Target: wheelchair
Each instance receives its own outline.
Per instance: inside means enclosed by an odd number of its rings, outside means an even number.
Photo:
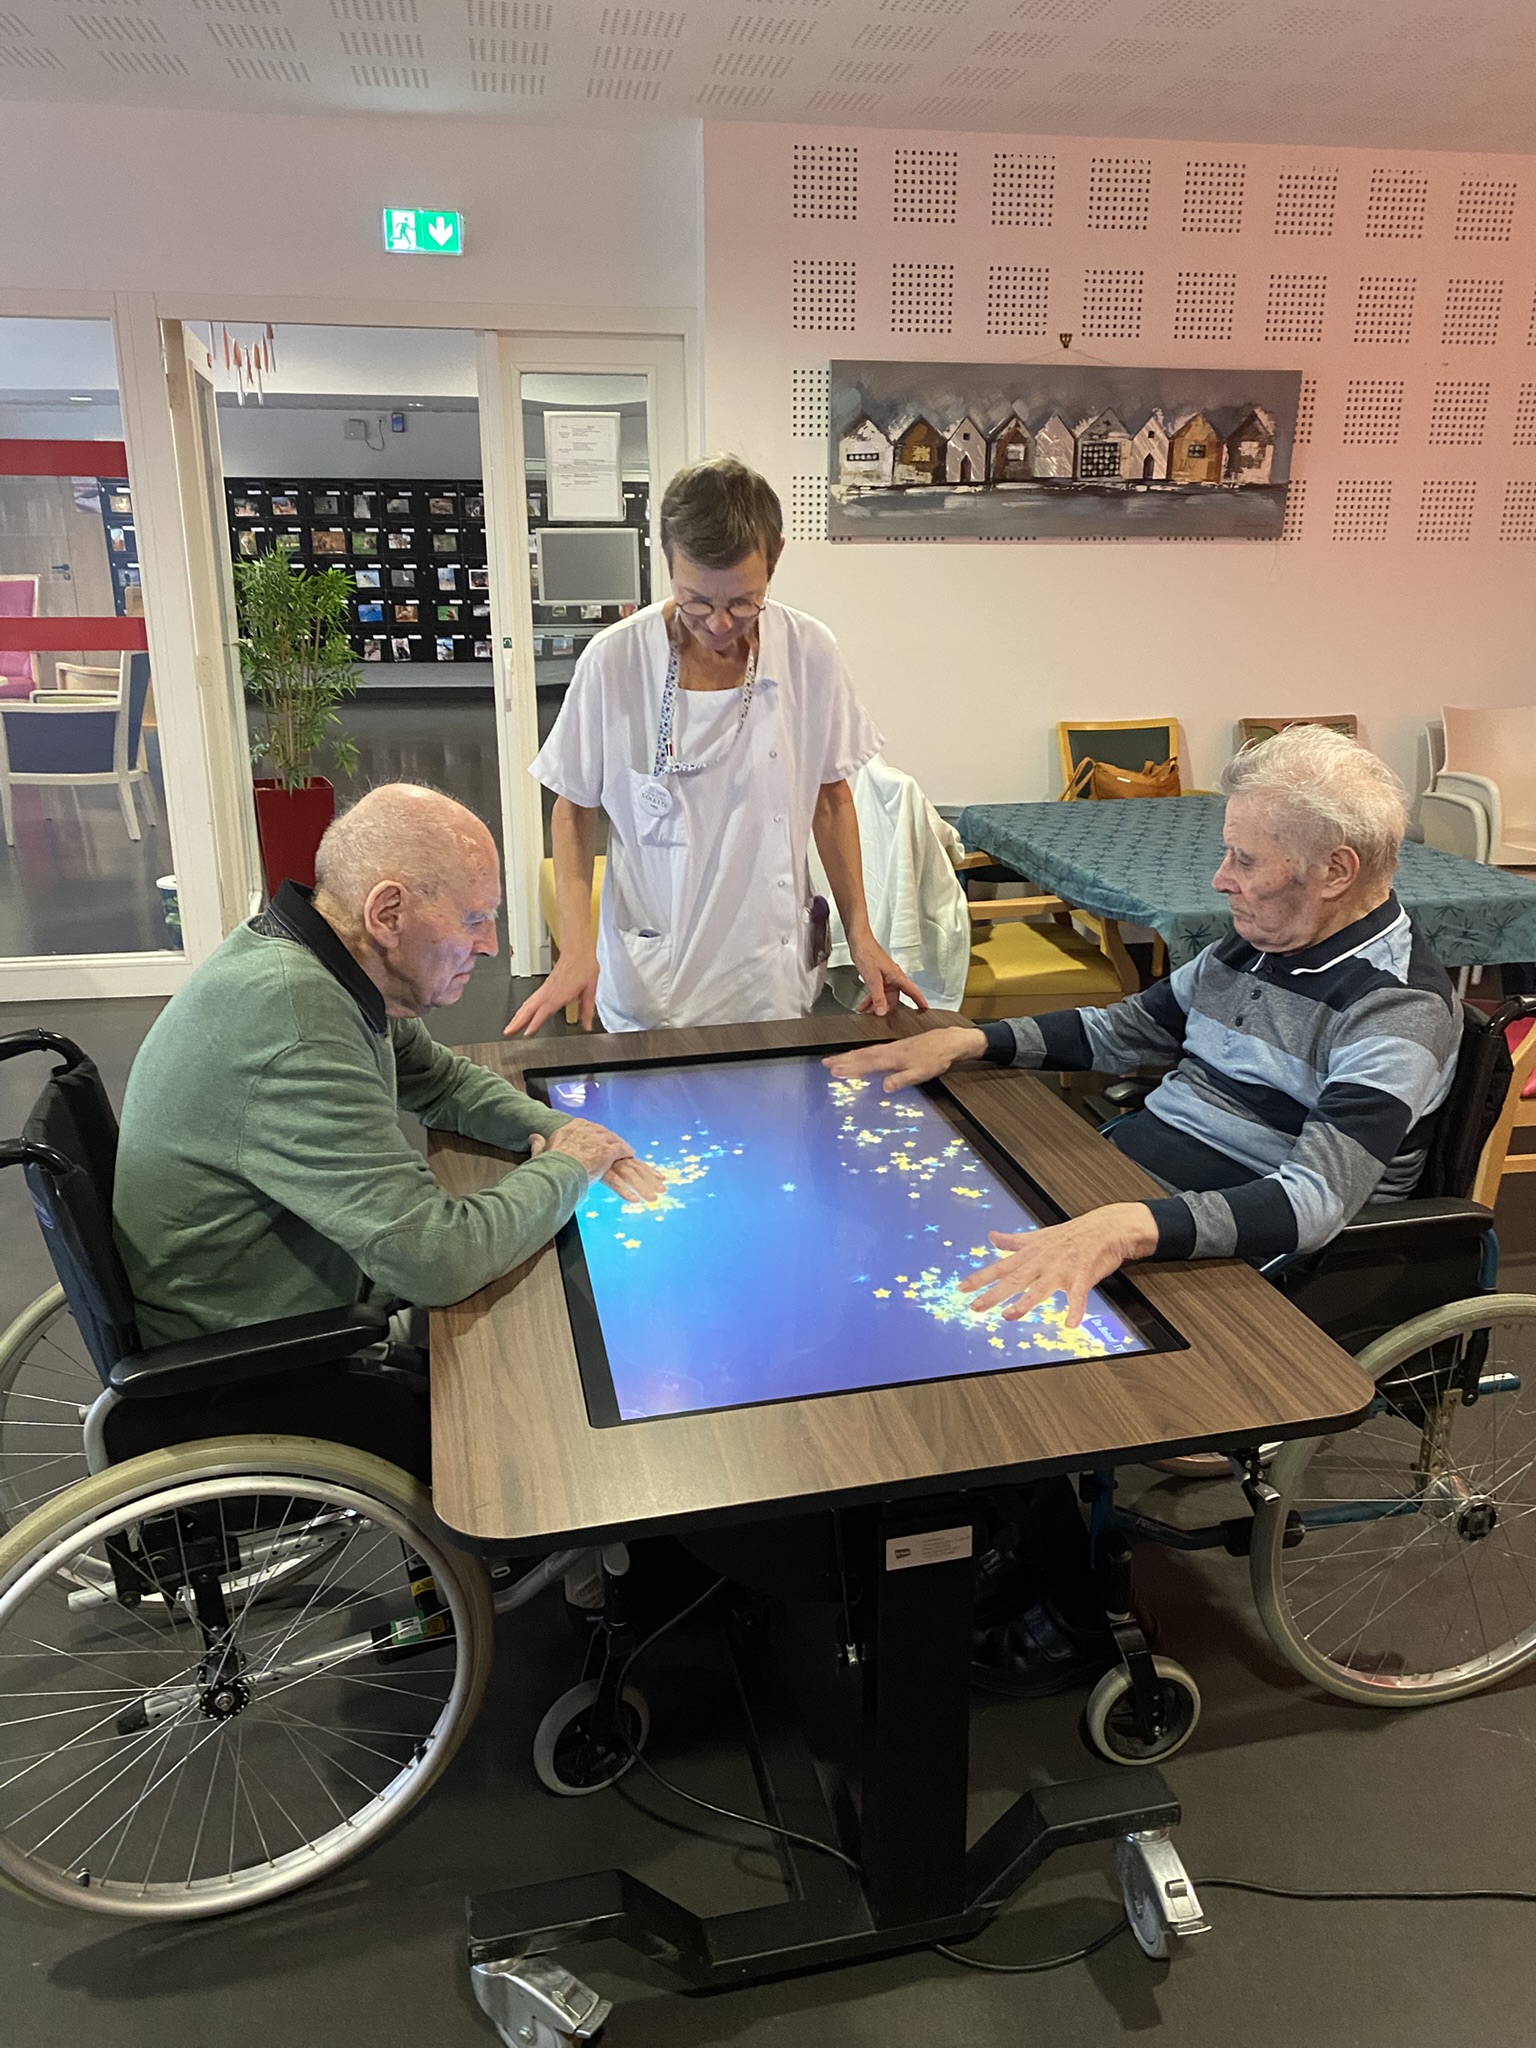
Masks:
[[[1536,1661],[1536,1295],[1497,1292],[1498,1250],[1491,1211],[1468,1199],[1483,1146],[1502,1105],[1512,1070],[1503,1027],[1536,1011],[1536,1001],[1523,997],[1487,1016],[1464,1005],[1457,1074],[1437,1120],[1415,1197],[1368,1207],[1321,1251],[1278,1258],[1262,1269],[1275,1286],[1356,1358],[1377,1389],[1364,1418],[1348,1431],[1163,1465],[1181,1476],[1232,1475],[1240,1484],[1248,1512],[1195,1527],[1120,1505],[1113,1470],[1084,1475],[1078,1487],[1089,1508],[1091,1549],[1120,1658],[1091,1694],[1082,1728],[1090,1747],[1113,1762],[1142,1765],[1170,1756],[1190,1738],[1200,1713],[1198,1692],[1186,1671],[1152,1654],[1131,1603],[1132,1546],[1144,1543],[1246,1557],[1259,1619],[1276,1650],[1298,1674],[1330,1695],[1359,1704],[1400,1708],[1468,1697]],[[1084,1106],[1101,1126],[1140,1107],[1155,1080],[1114,1081]]]
[[[19,1140],[0,1145],[0,1166],[22,1166],[60,1283],[12,1323],[0,1352],[3,1535],[0,1539],[0,1875],[31,1894],[108,1914],[178,1920],[250,1906],[311,1882],[357,1854],[410,1811],[441,1775],[472,1721],[490,1675],[493,1605],[485,1566],[453,1545],[434,1517],[425,1474],[426,1375],[393,1361],[380,1308],[344,1307],[144,1350],[110,1224],[117,1127],[95,1067],[71,1041],[35,1030],[0,1040],[0,1058],[45,1051],[60,1058]]]

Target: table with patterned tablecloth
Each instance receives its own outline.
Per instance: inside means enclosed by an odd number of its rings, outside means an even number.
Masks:
[[[1035,883],[1087,912],[1153,928],[1166,942],[1170,966],[1183,964],[1231,928],[1225,901],[1210,886],[1222,856],[1223,798],[1216,795],[1090,802],[971,805],[960,814],[958,829],[967,849],[985,850]],[[1396,882],[1397,894],[1446,968],[1536,960],[1536,881],[1411,843],[1404,845]]]

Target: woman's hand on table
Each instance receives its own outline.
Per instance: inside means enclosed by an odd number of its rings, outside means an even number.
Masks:
[[[596,952],[580,955],[562,952],[550,973],[537,990],[524,1001],[504,1029],[503,1036],[533,1035],[553,1016],[570,1004],[576,1003],[581,1030],[592,1031],[599,971]]]
[[[657,1201],[665,1191],[665,1181],[659,1171],[638,1157],[628,1142],[599,1124],[585,1119],[571,1119],[547,1138],[537,1133],[530,1139],[529,1156],[534,1159],[547,1151],[559,1152],[574,1158],[586,1170],[589,1182],[600,1179],[624,1200],[649,1205]]]
[[[1076,1328],[1086,1311],[1088,1291],[1128,1262],[1148,1257],[1157,1248],[1157,1224],[1145,1204],[1121,1203],[1100,1208],[1063,1223],[1024,1233],[990,1233],[991,1244],[1006,1257],[960,1280],[960,1292],[976,1296],[969,1306],[978,1313],[1001,1307],[1006,1320],[1020,1320],[1056,1293],[1067,1296],[1066,1325]]]
[[[956,1060],[981,1058],[987,1048],[984,1034],[974,1027],[960,1026],[917,1032],[893,1041],[864,1046],[826,1058],[822,1063],[837,1079],[883,1078],[883,1092],[888,1094],[941,1076]]]
[[[867,992],[857,1007],[859,1012],[884,1016],[898,1007],[900,997],[904,994],[918,1011],[926,1011],[930,1005],[923,993],[870,934],[848,944],[853,963]]]

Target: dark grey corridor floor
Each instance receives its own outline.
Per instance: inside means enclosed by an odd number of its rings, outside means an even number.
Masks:
[[[469,2048],[494,2038],[472,2003],[462,1959],[463,1894],[619,1860],[703,1911],[771,1898],[769,1862],[759,1847],[721,1847],[648,1818],[654,1788],[557,1803],[535,1785],[528,1748],[539,1713],[576,1675],[574,1646],[555,1602],[502,1621],[491,1698],[444,1783],[400,1832],[325,1887],[236,1920],[152,1931],[42,1907],[0,1890],[0,2045],[18,2048]],[[1521,2048],[1536,2036],[1536,1907],[1289,1904],[1217,1891],[1206,1899],[1215,1932],[1173,1968],[1149,1964],[1126,1936],[1083,1965],[1035,1978],[982,1978],[926,1954],[708,1999],[680,1999],[619,1953],[591,1952],[591,1976],[622,2002],[605,2038],[612,2048],[1091,2048],[1133,2037],[1181,2048]],[[1468,1703],[1398,1716],[1349,1709],[1312,1695],[1277,1661],[1254,1616],[1244,1567],[1231,1559],[1151,1552],[1137,1566],[1141,1593],[1160,1618],[1164,1646],[1196,1672],[1206,1703],[1200,1730],[1166,1772],[1186,1809],[1179,1842],[1192,1872],[1254,1877],[1291,1885],[1536,1887],[1536,1674]],[[694,1790],[751,1808],[752,1794],[717,1664],[686,1646],[658,1655],[649,1677],[656,1761]],[[1026,1785],[1093,1769],[1074,1732],[1079,1696],[1028,1706],[977,1697],[972,1799],[978,1828]],[[988,1955],[1018,1959],[1079,1945],[1119,1914],[1105,1852],[1058,1858],[978,1947]],[[0,1033],[39,1021],[78,1037],[96,1054],[116,1096],[155,1002],[0,1008]],[[0,1174],[0,1317],[7,1318],[51,1278],[18,1174]],[[504,968],[483,967],[461,1006],[431,1020],[450,1043],[494,1036],[510,1005]],[[1536,1285],[1536,1182],[1523,1182],[1500,1205],[1506,1285]],[[14,1131],[37,1083],[39,1062],[0,1066],[0,1133]]]

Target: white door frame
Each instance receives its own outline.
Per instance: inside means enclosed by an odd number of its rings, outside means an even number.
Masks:
[[[0,1002],[171,994],[223,935],[213,779],[198,700],[196,610],[184,528],[161,321],[439,328],[518,338],[517,370],[636,370],[653,379],[650,419],[653,516],[663,482],[700,444],[699,311],[693,307],[541,306],[494,301],[336,300],[276,294],[54,290],[0,286],[0,315],[113,320],[124,435],[133,482],[148,637],[161,728],[170,834],[166,865],[177,872],[184,951],[0,959]],[[536,898],[542,821],[537,790],[524,770],[536,737],[530,597],[520,603],[511,586],[516,564],[527,580],[526,495],[503,491],[498,552],[492,553],[491,597],[504,828],[509,857],[508,904],[515,968],[526,973],[546,957]],[[489,538],[495,478],[521,473],[521,450],[506,446],[513,426],[520,441],[521,411],[509,422],[503,396],[506,365],[488,376],[483,346],[480,391]],[[529,747],[510,770],[508,706],[526,692],[514,744]],[[497,420],[494,464],[488,419]]]
[[[163,855],[165,870],[177,874],[184,949],[0,958],[0,1002],[170,995],[221,937],[210,783],[196,692],[187,561],[161,338],[153,298],[144,293],[0,292],[0,314],[39,318],[107,318],[113,325],[122,426],[130,474],[145,601],[145,622],[160,734],[169,831]]]
[[[539,749],[521,395],[522,375],[592,371],[646,377],[653,597],[665,568],[659,540],[659,505],[665,482],[688,460],[695,441],[690,429],[687,340],[682,332],[633,334],[551,333],[522,330],[481,335],[479,373],[497,723],[505,855],[510,974],[524,976],[548,969],[548,944],[538,911],[538,872],[544,850],[541,793],[526,769]]]

